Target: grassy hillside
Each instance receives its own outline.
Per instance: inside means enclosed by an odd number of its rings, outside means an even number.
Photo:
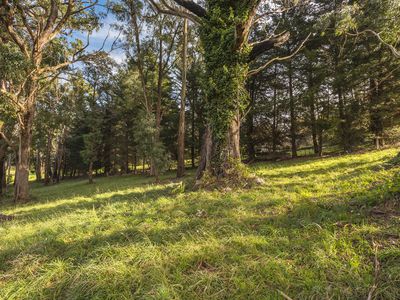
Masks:
[[[377,152],[321,159],[305,159],[273,163],[260,163],[253,166],[255,172],[266,180],[265,185],[251,190],[217,192],[191,191],[182,183],[163,178],[163,184],[154,185],[149,177],[129,176],[97,179],[95,185],[89,185],[83,180],[66,181],[59,185],[48,187],[34,185],[33,192],[35,200],[28,204],[16,207],[7,202],[0,205],[0,212],[17,216],[13,222],[0,224],[0,299],[261,299],[367,299],[369,294],[378,299],[400,299],[400,212],[397,192],[400,188],[399,168],[385,169],[383,163],[393,157],[398,149]]]

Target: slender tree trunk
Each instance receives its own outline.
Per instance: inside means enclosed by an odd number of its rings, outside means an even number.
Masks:
[[[182,81],[181,100],[181,104],[179,117],[178,140],[178,160],[177,173],[177,177],[183,177],[185,173],[185,120],[186,98],[186,91],[187,69],[187,55],[188,33],[188,20],[184,18],[183,35],[183,39],[182,62]]]
[[[48,135],[46,148],[45,159],[45,173],[44,184],[47,185],[51,183],[52,172],[51,165],[51,161],[52,143],[52,137],[50,133]]]
[[[250,101],[250,105],[249,110],[247,116],[247,148],[248,162],[251,162],[255,160],[255,148],[253,134],[254,136],[254,114],[255,92],[255,84],[256,80],[254,78],[249,86]]]
[[[323,130],[320,125],[318,128],[318,156],[320,156],[320,158],[323,154]]]
[[[293,91],[293,73],[292,64],[293,63],[289,62],[288,70],[289,88],[290,111],[290,128],[291,144],[292,158],[297,157],[297,138],[296,133],[297,129],[297,125],[295,109],[295,105]]]
[[[272,151],[274,154],[277,150],[278,138],[278,117],[277,98],[277,65],[275,65],[274,76],[274,82],[273,101],[273,117],[272,136]]]
[[[135,148],[134,153],[134,172],[133,170],[134,174],[137,174],[137,152]]]
[[[42,175],[41,171],[42,167],[41,155],[39,151],[37,151],[36,156],[35,172],[36,174],[36,181],[40,182],[42,179]]]
[[[6,147],[0,147],[0,197],[6,189],[6,153],[5,149],[2,149]]]
[[[11,171],[12,165],[12,155],[10,154],[9,153],[7,166],[6,173],[7,173],[6,177],[7,175],[6,182],[6,191],[7,189],[9,184],[10,186],[12,179]]]
[[[310,65],[308,69],[308,89],[310,105],[310,112],[311,130],[312,134],[313,146],[314,154],[318,154],[319,152],[318,137],[318,129],[315,104],[315,98],[314,91],[313,86],[314,88],[313,75],[312,66]]]
[[[338,100],[339,118],[340,120],[339,129],[341,140],[342,145],[345,152],[351,152],[351,147],[348,135],[348,127],[347,120],[345,112],[343,95],[341,87],[338,87],[337,96],[338,94]]]
[[[88,176],[89,184],[92,184],[93,182],[93,161],[90,161],[89,163],[88,172]]]
[[[379,149],[383,144],[383,134],[384,130],[382,112],[380,106],[380,91],[382,87],[377,79],[371,78],[369,88],[369,98],[370,125],[370,129],[374,135],[376,148]]]
[[[196,151],[195,145],[196,141],[195,132],[195,98],[194,96],[191,102],[191,162],[192,168],[195,168],[195,161]]]

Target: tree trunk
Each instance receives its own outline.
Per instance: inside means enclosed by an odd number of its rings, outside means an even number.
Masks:
[[[42,176],[41,169],[42,168],[41,155],[39,151],[37,151],[36,156],[35,172],[36,174],[36,181],[40,182],[42,180]]]
[[[309,66],[308,75],[308,89],[310,105],[310,112],[311,130],[312,134],[313,146],[314,154],[318,155],[319,151],[318,138],[318,133],[316,111],[314,88],[312,65]]]
[[[0,197],[6,189],[6,153],[5,149],[2,149],[6,147],[0,147]]]
[[[255,160],[255,148],[253,136],[254,132],[254,114],[255,92],[255,84],[256,80],[254,79],[253,78],[249,87],[250,101],[250,105],[249,110],[247,116],[247,148],[248,162],[251,162]]]
[[[295,109],[295,105],[293,91],[293,75],[292,64],[293,63],[289,62],[288,70],[289,86],[289,90],[290,110],[290,128],[291,144],[291,148],[292,156],[293,158],[297,157],[297,140],[296,133],[297,129]]]
[[[275,79],[274,83],[273,100],[273,116],[272,135],[272,151],[274,154],[277,150],[278,138],[278,116],[277,97],[277,66],[275,65],[274,75]]]
[[[8,159],[6,173],[6,191],[9,184],[10,186],[12,179],[11,171],[12,165],[12,156],[13,155],[9,154]]]
[[[16,169],[15,181],[14,200],[16,202],[25,202],[29,200],[29,166],[30,154],[32,135],[32,128],[34,111],[33,107],[23,114],[22,119],[22,124],[20,125],[19,142],[19,146],[18,161]]]
[[[342,145],[345,152],[351,152],[351,144],[349,140],[348,127],[347,120],[345,112],[343,95],[341,86],[339,87],[337,92],[338,96],[339,120],[340,119],[339,129],[341,140]]]
[[[241,120],[239,112],[237,112],[232,121],[227,135],[227,143],[222,147],[220,147],[213,136],[212,131],[208,126],[203,136],[202,150],[201,148],[200,161],[196,175],[196,179],[200,180],[205,171],[209,169],[210,173],[218,178],[226,176],[226,172],[232,167],[232,163],[239,162],[241,161],[240,143],[240,120]]]
[[[90,161],[88,171],[88,176],[89,184],[92,184],[93,182],[93,161]]]
[[[52,143],[52,137],[50,133],[48,135],[46,148],[45,159],[45,173],[44,184],[47,185],[51,183],[52,172],[51,165],[51,161]]]
[[[370,129],[374,135],[376,148],[378,151],[382,145],[383,147],[383,138],[382,138],[384,130],[382,112],[380,106],[380,91],[382,87],[377,79],[372,79],[371,77],[370,82],[369,100],[370,124]]]
[[[194,97],[191,103],[191,162],[192,168],[195,168],[195,154],[196,150],[195,145],[196,140],[195,135],[195,100]]]
[[[185,173],[185,120],[186,98],[186,91],[187,69],[187,55],[188,33],[188,20],[184,18],[183,35],[183,39],[182,62],[182,84],[180,110],[179,118],[178,139],[178,160],[177,173],[177,177],[183,177]]]

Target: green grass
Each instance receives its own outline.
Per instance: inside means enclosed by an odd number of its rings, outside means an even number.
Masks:
[[[321,159],[303,159],[273,163],[259,163],[253,166],[254,171],[265,179],[265,185],[254,189],[225,192],[190,191],[183,183],[172,180],[173,174],[165,176],[161,185],[152,184],[152,179],[138,176],[126,176],[97,179],[95,185],[89,185],[83,180],[66,181],[56,186],[44,187],[34,183],[32,191],[34,202],[15,207],[9,201],[0,205],[1,213],[16,215],[15,221],[0,224],[0,299],[243,299],[284,299],[280,291],[294,299],[366,299],[375,284],[374,299],[400,299],[400,214],[397,193],[400,188],[399,169],[386,169],[381,166],[399,151],[391,148],[383,151]],[[186,184],[193,179],[189,175]]]

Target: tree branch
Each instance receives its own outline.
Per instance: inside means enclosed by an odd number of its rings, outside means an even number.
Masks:
[[[162,1],[163,3],[168,9],[165,9],[163,8],[153,0],[148,0],[153,8],[159,13],[162,14],[166,14],[170,15],[177,16],[189,19],[193,22],[198,24],[199,23],[201,22],[200,18],[195,15],[187,13],[182,11],[178,11],[171,7],[172,6],[167,5],[165,1]]]
[[[207,11],[201,6],[192,1],[188,0],[172,0],[176,3],[182,7],[188,10],[197,16],[201,18],[205,18],[207,15]]]
[[[378,33],[370,29],[367,29],[361,32],[358,32],[355,34],[348,33],[348,35],[353,36],[357,36],[361,34],[367,33],[371,33],[373,35],[378,38],[379,41],[390,49],[392,53],[396,58],[400,58],[400,51],[398,50],[392,45],[384,41],[380,35],[382,33]]]
[[[283,61],[289,59],[290,59],[299,53],[303,47],[306,42],[307,42],[311,35],[311,32],[295,51],[291,54],[287,56],[283,57],[276,57],[270,60],[266,63],[260,67],[256,69],[249,72],[248,75],[248,76],[252,76],[257,74],[268,67],[270,65],[275,62],[279,61]]]
[[[274,37],[266,39],[262,41],[251,44],[249,45],[253,48],[252,49],[249,55],[249,61],[252,61],[265,52],[273,48],[281,45],[288,41],[290,34],[289,32],[284,32]]]

